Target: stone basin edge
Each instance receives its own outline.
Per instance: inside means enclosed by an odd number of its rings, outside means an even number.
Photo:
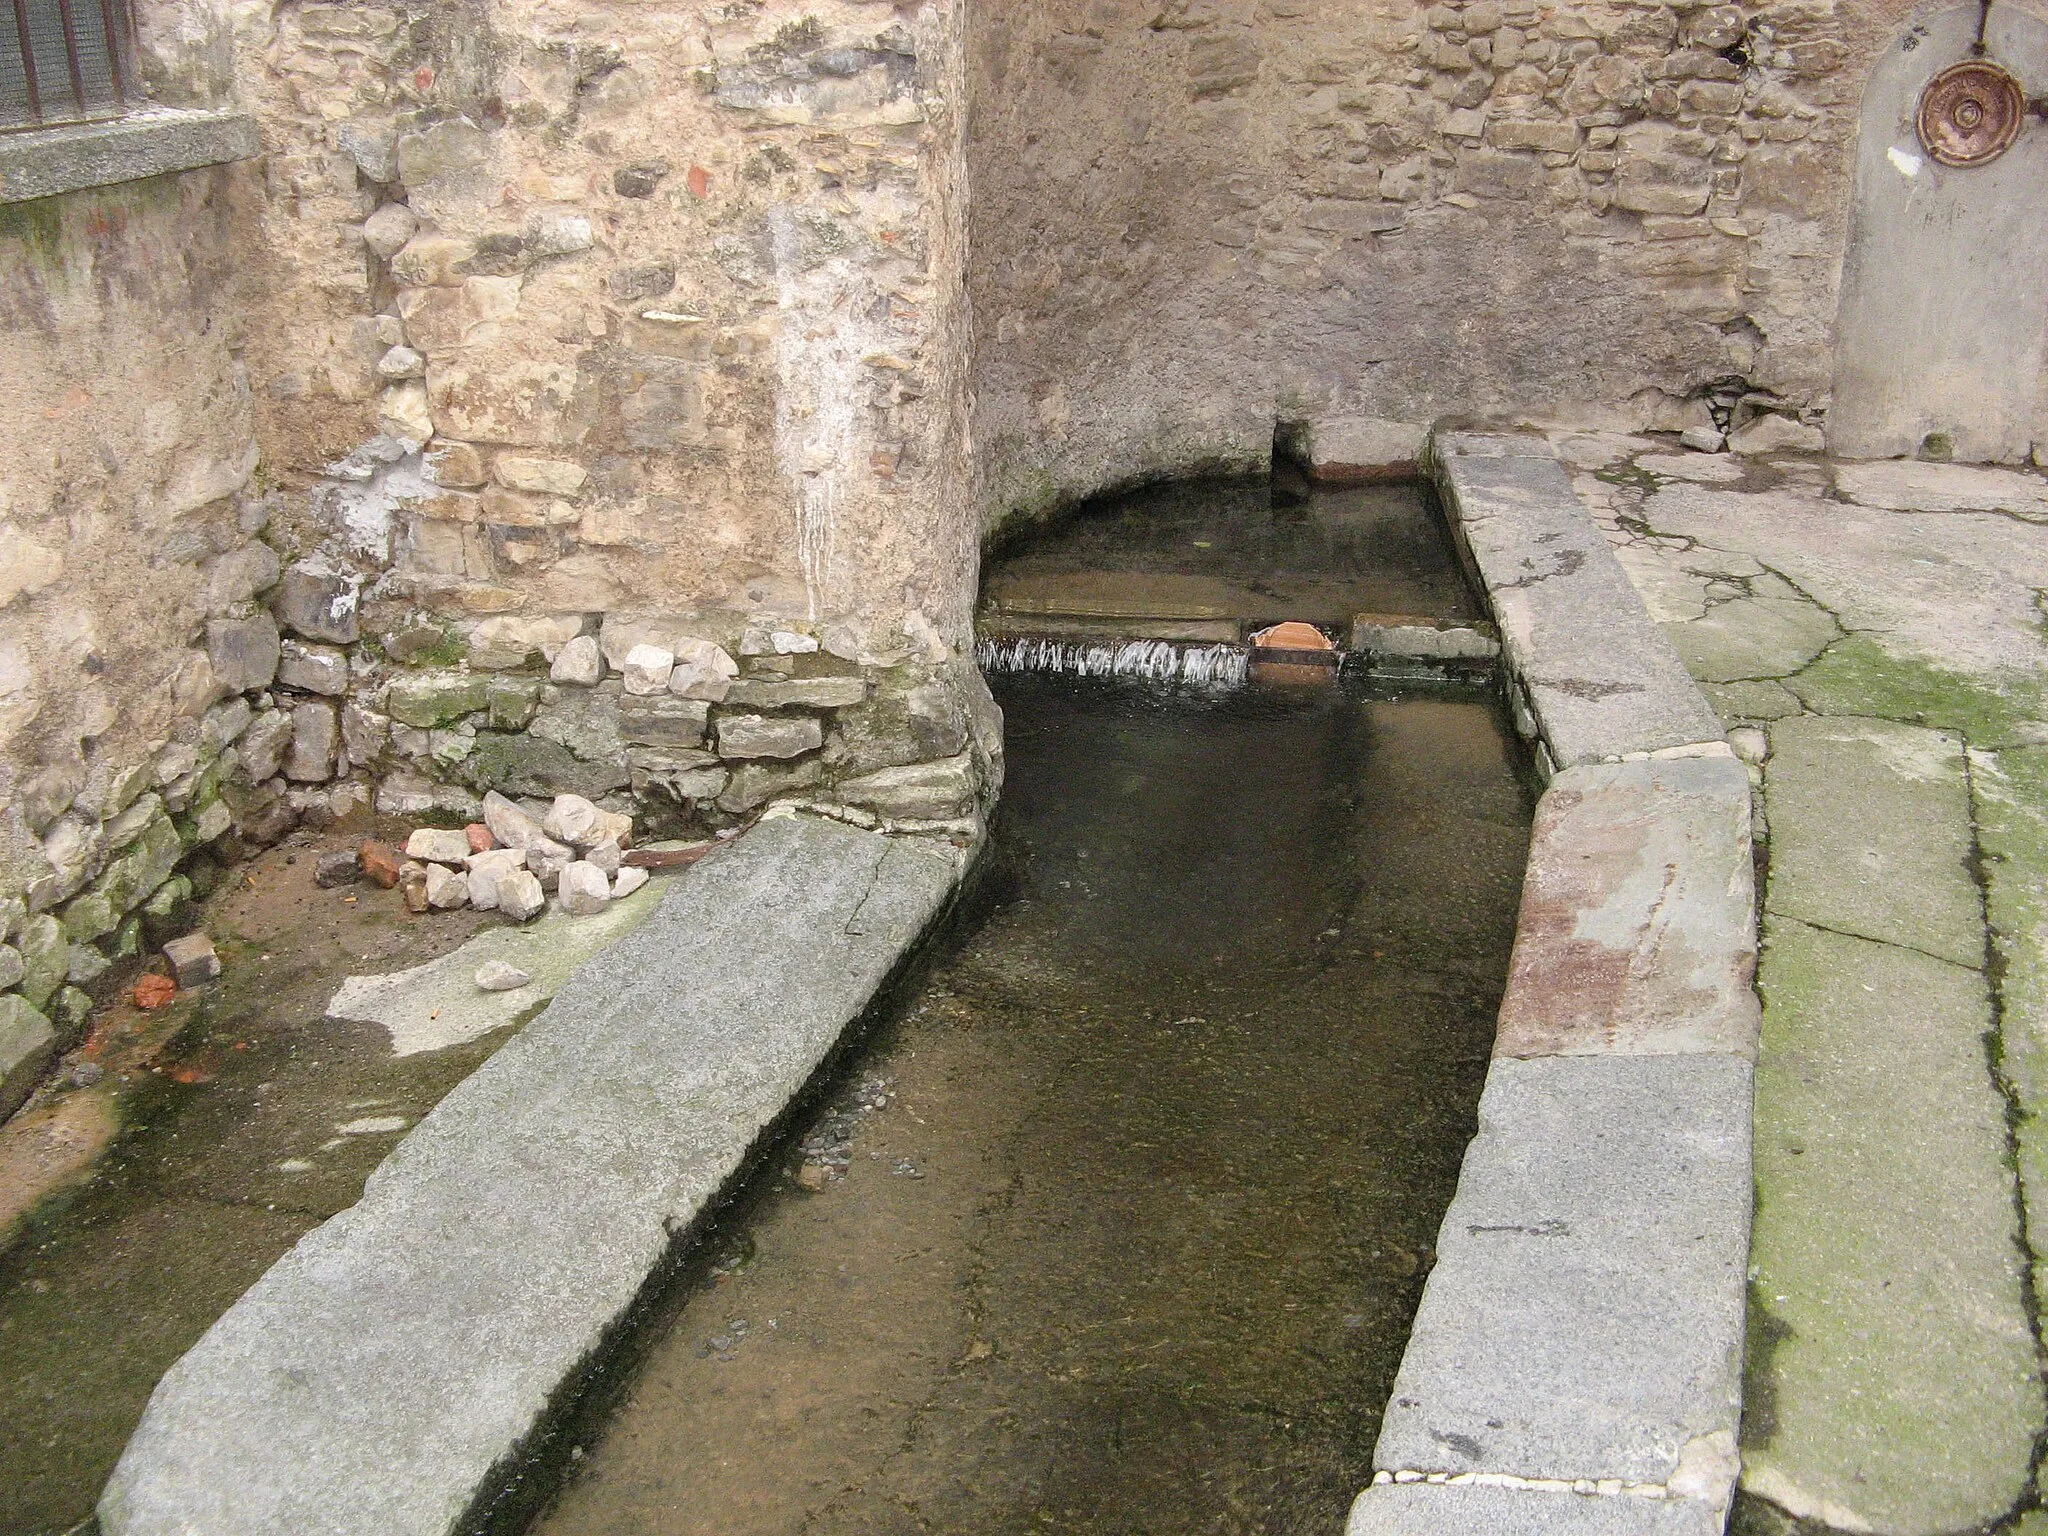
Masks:
[[[673,881],[654,915],[573,973],[550,1005],[421,1120],[372,1174],[358,1203],[310,1231],[235,1302],[160,1381],[97,1506],[103,1536],[450,1536],[498,1528],[532,1496],[526,1473],[681,1253],[755,1166],[850,1041],[908,984],[927,942],[951,917],[985,846],[865,830],[817,815],[778,811]]]
[[[1376,1445],[1374,1482],[1354,1501],[1347,1536],[1705,1536],[1724,1531],[1737,1477],[1748,1253],[1753,1204],[1750,1138],[1759,1010],[1753,984],[1758,945],[1749,778],[1711,709],[1641,602],[1542,435],[1437,426],[1424,453],[1460,557],[1500,631],[1507,702],[1542,779],[1510,972],[1478,1120]]]

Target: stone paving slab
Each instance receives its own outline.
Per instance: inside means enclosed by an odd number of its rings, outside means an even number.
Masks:
[[[1743,1426],[1744,1487],[1795,1515],[1846,1530],[1925,1536],[1969,1530],[2007,1514],[2027,1487],[2034,1439],[2044,1426],[2043,1396],[2021,1284],[2022,1263],[2002,1097],[1989,1075],[1985,1039],[1993,1024],[1985,976],[1924,953],[1766,916],[1763,1047],[1757,1077],[1757,1204],[1749,1398]]]
[[[2040,1240],[2048,1234],[2048,748],[2024,748],[1995,753],[1972,752],[1973,803],[1984,864],[1988,917],[2001,968],[1997,980],[2000,1009],[2000,1068],[2022,1110],[2013,1127],[2019,1173],[2030,1218],[2036,1294],[2048,1296],[2048,1264],[2044,1264]]]
[[[1722,729],[1666,635],[1652,622],[1608,544],[1578,499],[1564,468],[1554,458],[1517,453],[1460,453],[1454,435],[1437,443],[1438,478],[1456,535],[1490,601],[1510,667],[1526,695],[1555,769],[1723,740]]]
[[[1971,872],[1971,808],[1963,745],[1954,734],[1882,720],[1802,716],[1774,723],[1764,797],[1771,828],[1772,873],[1766,899],[1766,910],[1820,927],[1918,949],[1958,965],[1981,967],[1985,941],[1981,895]]]
[[[1621,1053],[1658,1054],[1718,1051],[1754,1058],[1759,1009],[1751,987],[1756,955],[1749,779],[1744,765],[1729,757],[1581,765],[1554,778],[1536,811],[1516,938],[1494,1052],[1504,1057]]]
[[[1604,1496],[1482,1485],[1410,1484],[1371,1487],[1353,1503],[1346,1536],[1720,1536],[1724,1521],[1721,1510],[1692,1498],[1652,1499],[1628,1495]]]
[[[1478,1133],[1470,1147],[1378,1441],[1374,1465],[1389,1472],[1503,1473],[1518,1477],[1669,1485],[1685,1461],[1721,1503],[1734,1477],[1750,1210],[1750,1062],[1733,1054],[1495,1059],[1481,1100]]]
[[[105,1536],[361,1536],[438,1536],[456,1530],[476,1497],[501,1477],[564,1383],[593,1357],[674,1243],[742,1167],[750,1150],[943,907],[960,873],[948,851],[807,817],[766,822],[677,879],[653,917],[570,979],[549,1009],[444,1100],[370,1178],[360,1203],[309,1234],[240,1299],[163,1378],[99,1505]]]

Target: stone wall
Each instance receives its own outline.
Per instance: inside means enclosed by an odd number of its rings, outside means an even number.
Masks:
[[[1853,188],[1857,105],[1874,57],[1897,39],[1909,9],[1897,0],[1774,0],[1752,5],[1625,0],[1386,0],[1369,7],[1296,0],[1035,0],[975,10],[970,50],[976,391],[988,521],[1138,476],[1265,460],[1277,423],[1356,418],[1421,426],[1446,415],[1645,428],[1726,427],[1763,410],[1820,419],[1830,397],[1836,293]]]
[[[260,162],[9,209],[1,290],[20,344],[0,360],[0,460],[9,496],[0,549],[0,766],[9,796],[0,978],[28,972],[0,1022],[0,1079],[52,1046],[38,1011],[62,1004],[56,1046],[90,1003],[78,986],[185,919],[191,886],[246,847],[369,808],[427,819],[471,818],[485,789],[535,797],[575,790],[667,830],[725,827],[778,797],[804,799],[856,823],[963,836],[1000,779],[1000,723],[967,654],[977,538],[967,439],[963,62],[956,5],[886,0],[558,7],[540,0],[254,6],[171,0],[140,7],[145,74],[164,105],[218,106],[230,91],[261,123]]]
[[[966,751],[965,722],[987,695],[958,660],[968,636],[976,538],[966,440],[961,49],[954,6],[880,3],[556,6],[532,0],[409,6],[326,4],[280,8],[243,38],[240,71],[265,122],[269,181],[261,242],[273,297],[252,361],[268,463],[284,487],[278,539],[291,563],[282,602],[299,755],[378,784],[383,809],[462,814],[478,793],[632,795],[716,823],[785,793]],[[658,719],[625,691],[625,658],[638,642],[674,656],[710,656],[713,674],[685,668]],[[737,719],[767,710],[776,751],[747,756]],[[943,717],[921,743],[906,722],[906,699]],[[577,636],[602,641],[557,665]]]
[[[235,694],[256,593],[277,579],[278,558],[258,537],[267,513],[251,479],[259,458],[242,355],[249,324],[236,258],[256,192],[245,169],[218,167],[0,208],[0,572],[0,988],[0,1058],[52,1044],[41,1010],[55,1012],[60,1036],[81,1026],[88,1000],[78,988],[144,941],[144,924],[173,928],[189,886],[171,876],[190,851],[228,831],[228,811],[217,801],[221,748],[250,709]]]

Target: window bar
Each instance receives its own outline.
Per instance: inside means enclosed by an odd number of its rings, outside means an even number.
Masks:
[[[117,0],[98,0],[107,43],[107,55],[112,87],[117,102],[125,105],[129,95],[126,64],[129,27],[132,17],[128,7]],[[69,0],[64,0],[68,14]]]
[[[76,25],[72,12],[71,0],[56,0],[64,37],[68,72],[76,110],[79,116],[86,116],[88,112],[85,84],[79,49]],[[114,41],[110,35],[108,42],[110,52]]]
[[[26,0],[13,0],[13,8],[22,61],[23,75],[30,118],[36,122],[42,119],[41,98]]]

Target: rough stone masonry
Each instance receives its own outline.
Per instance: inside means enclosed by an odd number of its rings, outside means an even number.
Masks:
[[[1441,415],[1685,429],[1714,441],[1818,444],[1841,368],[1834,309],[1859,194],[1853,145],[1872,61],[1933,36],[1905,3],[1493,0],[1364,8],[1305,0],[604,0],[429,0],[389,5],[135,0],[139,70],[154,108],[244,115],[261,152],[244,160],[0,205],[0,983],[0,1075],[15,1098],[79,1028],[106,968],[182,927],[184,902],[249,847],[365,808],[467,819],[481,794],[584,795],[653,824],[730,822],[778,799],[812,799],[854,819],[939,830],[971,821],[999,778],[996,721],[967,655],[979,538],[1004,520],[1138,477],[1266,462],[1276,434],[1408,447]]]

